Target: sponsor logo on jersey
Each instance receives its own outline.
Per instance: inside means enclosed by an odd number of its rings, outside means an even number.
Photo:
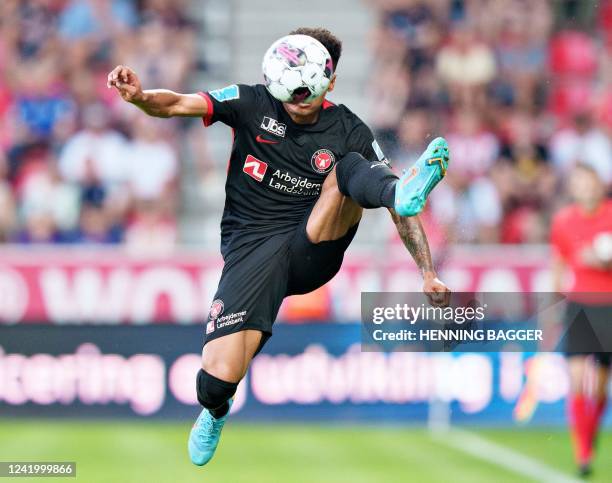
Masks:
[[[278,144],[279,142],[280,141],[271,140],[264,138],[261,134],[256,137],[256,141],[260,143],[267,144]]]
[[[217,100],[217,101],[222,102],[230,100],[239,99],[240,95],[239,91],[239,87],[235,84],[214,90],[210,91],[209,90],[209,94]]]
[[[251,155],[247,155],[242,171],[260,183],[262,181],[265,175],[268,165],[264,162],[258,159]]]
[[[280,192],[301,196],[315,196],[320,194],[321,187],[321,183],[313,183],[307,178],[299,176],[295,176],[286,171],[277,170],[273,172],[269,182],[270,187]]]
[[[212,320],[208,322],[206,326],[206,334],[210,334],[210,333],[214,332],[215,328],[215,322],[216,321]]]
[[[260,126],[263,129],[277,136],[281,137],[285,137],[286,129],[286,124],[278,122],[278,121],[270,117],[264,116],[264,117]]]
[[[220,315],[221,315],[224,309],[224,304],[222,300],[221,299],[217,299],[212,302],[209,314],[209,319],[214,320]]]
[[[311,159],[311,163],[312,167],[316,172],[321,173],[327,173],[332,169],[335,162],[335,156],[330,150],[326,149],[319,149],[312,155]]]

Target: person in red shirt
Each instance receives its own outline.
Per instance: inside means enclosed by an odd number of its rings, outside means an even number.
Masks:
[[[612,200],[606,198],[606,185],[590,165],[580,164],[574,168],[569,179],[569,191],[575,202],[559,211],[553,219],[551,231],[551,243],[553,250],[553,275],[554,291],[566,293],[568,301],[565,320],[566,325],[564,339],[570,377],[570,393],[568,399],[568,415],[579,473],[585,476],[590,474],[594,443],[605,408],[611,359],[610,346],[612,342]],[[596,381],[590,391],[586,391],[587,371],[595,367]],[[595,362],[594,366],[590,364],[591,359]]]

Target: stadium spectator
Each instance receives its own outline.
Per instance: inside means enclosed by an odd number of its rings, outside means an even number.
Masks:
[[[15,209],[12,189],[7,179],[8,171],[8,163],[2,152],[0,150],[0,243],[7,241],[10,234],[15,223]]]
[[[588,112],[575,116],[573,125],[557,132],[551,139],[550,146],[552,160],[560,173],[567,175],[578,161],[591,165],[599,174],[605,183],[610,183],[612,179],[612,144],[608,135],[598,126],[594,122],[592,117]]]
[[[437,57],[437,72],[441,79],[446,85],[451,99],[455,104],[466,106],[483,106],[485,101],[485,87],[493,80],[496,73],[496,62],[492,49],[485,43],[478,41],[474,29],[466,24],[457,24],[453,29],[449,43],[440,50]]]
[[[141,255],[145,253],[151,255],[161,255],[171,253],[176,246],[178,235],[177,227],[174,219],[166,213],[168,212],[162,204],[151,201],[142,201],[137,204],[134,215],[127,228],[125,236],[126,244],[128,251]]]
[[[131,27],[135,26],[138,20],[137,14],[134,8],[134,2],[127,0],[71,0],[59,18],[59,32],[62,37],[70,41],[87,40],[95,42],[108,41],[124,33]]]
[[[96,177],[108,188],[125,181],[126,177],[126,161],[125,157],[126,141],[122,135],[109,126],[108,112],[101,104],[94,104],[86,107],[83,111],[83,130],[76,133],[69,139],[61,153],[59,160],[60,171],[65,179],[75,182],[83,182],[89,174]]]
[[[99,202],[85,201],[84,200],[80,214],[80,221],[76,230],[65,235],[65,241],[69,243],[92,244],[117,244],[122,240],[123,234],[123,227],[113,223],[113,218],[103,204]]]
[[[432,127],[430,117],[426,111],[414,109],[405,113],[398,126],[398,130],[399,144],[397,149],[390,152],[391,156],[398,169],[407,169],[418,157],[426,145],[427,139],[431,135]]]
[[[26,220],[40,212],[44,211],[50,215],[59,231],[68,231],[73,230],[78,222],[80,206],[80,193],[78,187],[63,180],[59,174],[55,161],[50,159],[44,159],[33,167],[28,175],[21,184],[20,192],[20,215]]]
[[[127,169],[127,180],[133,197],[137,200],[154,200],[170,195],[178,172],[178,161],[173,147],[163,139],[160,121],[146,117],[140,116],[135,121],[133,129],[134,139],[126,145],[123,160]]]
[[[494,164],[499,154],[499,142],[497,137],[485,127],[478,113],[473,110],[465,109],[457,112],[453,119],[453,125],[450,129],[447,138],[452,154],[453,169],[450,175],[473,179],[485,175]]]

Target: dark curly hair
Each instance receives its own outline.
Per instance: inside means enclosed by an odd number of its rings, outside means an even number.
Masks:
[[[323,44],[330,54],[333,64],[334,72],[337,68],[337,65],[341,55],[342,47],[342,42],[327,29],[320,27],[315,28],[301,27],[290,32],[290,35],[306,35],[314,38]]]

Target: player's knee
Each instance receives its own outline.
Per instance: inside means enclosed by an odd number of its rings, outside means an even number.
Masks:
[[[202,368],[207,372],[214,375],[214,376],[226,381],[238,381],[242,379],[244,375],[244,369],[243,364],[236,361],[229,360],[225,358],[221,359],[217,358],[204,358],[202,362]]]
[[[201,368],[197,375],[196,388],[198,400],[202,406],[208,409],[215,409],[220,407],[234,395],[237,389],[238,383],[230,382],[223,380],[210,374]]]

